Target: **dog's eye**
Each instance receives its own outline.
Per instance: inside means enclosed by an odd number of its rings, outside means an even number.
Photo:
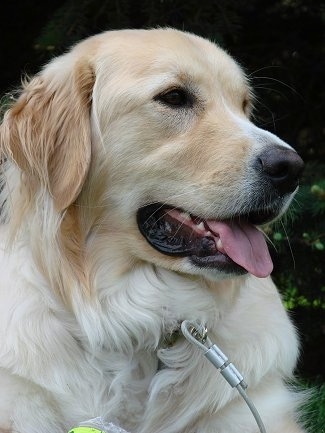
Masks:
[[[249,97],[245,97],[242,102],[242,109],[244,113],[248,116],[250,116],[253,110],[253,99]]]
[[[155,99],[156,100],[168,106],[177,108],[191,105],[191,99],[189,94],[183,89],[173,89],[169,91],[164,93],[159,94]]]
[[[246,97],[243,101],[242,106],[244,112],[246,112],[248,108],[249,104],[249,101]]]

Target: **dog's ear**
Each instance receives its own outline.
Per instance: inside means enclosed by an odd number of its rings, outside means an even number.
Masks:
[[[91,152],[90,111],[92,90],[94,82],[94,73],[87,61],[80,61],[73,64],[65,61],[58,65],[52,63],[42,72],[25,85],[22,93],[17,101],[6,114],[2,126],[2,141],[5,157],[13,159],[22,171],[25,181],[31,195],[40,187],[45,187],[53,198],[56,210],[62,211],[75,201],[81,189],[87,174],[90,163]]]

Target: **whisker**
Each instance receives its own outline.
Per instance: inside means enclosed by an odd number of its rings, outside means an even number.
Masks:
[[[255,78],[254,74],[263,70],[272,69],[278,68],[278,69],[282,67],[278,65],[271,65],[269,66],[265,66],[258,69],[254,71],[247,75],[248,78]]]
[[[293,269],[297,268],[296,267],[296,264],[293,252],[291,245],[290,240],[287,233],[285,226],[282,221],[281,219],[280,222],[282,226],[283,230],[285,234],[285,235],[290,251],[293,262]]]
[[[276,131],[275,116],[274,114],[269,107],[260,101],[258,97],[257,100],[257,104],[255,105],[259,105],[263,107],[270,114],[272,118],[272,122],[265,122],[262,124],[261,122],[261,126],[265,126],[271,123],[273,124],[273,130]],[[259,115],[255,115],[255,119],[258,120]]]
[[[267,235],[263,230],[263,233],[268,242],[274,249],[278,254],[278,250],[275,244],[272,240],[269,235]]]
[[[287,95],[284,94],[284,93],[277,89],[260,85],[256,85],[255,84],[254,89],[270,91],[271,92],[276,93],[282,96],[287,98],[288,99]],[[257,99],[258,101],[258,98]]]
[[[295,89],[286,83],[273,77],[261,76],[254,76],[254,79],[263,79],[272,81],[280,84],[286,87],[290,90],[295,94],[300,97],[303,102],[304,100],[304,99],[302,95]]]

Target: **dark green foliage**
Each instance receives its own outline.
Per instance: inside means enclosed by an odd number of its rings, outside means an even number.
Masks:
[[[288,217],[268,228],[268,235],[274,246],[273,253],[275,265],[274,279],[283,294],[283,298],[286,306],[292,313],[293,318],[297,325],[301,336],[303,351],[299,368],[299,372],[307,376],[324,375],[325,359],[324,334],[325,298],[325,165],[313,161],[307,164],[303,184],[297,195]]]
[[[239,13],[236,0],[218,0],[206,2],[199,2],[195,0],[161,0],[156,1],[152,0],[135,1],[125,0],[67,0],[57,11],[51,20],[45,27],[37,42],[37,48],[45,50],[59,50],[90,34],[109,29],[134,28],[148,28],[160,26],[171,26],[195,32],[222,42],[224,34],[236,34],[240,26]],[[215,14],[219,14],[219,20],[215,20]]]
[[[306,175],[304,179],[304,184],[300,189],[290,210],[288,216],[281,221],[268,228],[267,232],[277,252],[274,258],[277,264],[275,276],[279,286],[283,288],[285,303],[290,310],[296,307],[320,308],[325,310],[325,182],[321,174],[325,173],[323,164],[309,163],[306,168]],[[309,178],[311,172],[315,174]]]
[[[302,416],[302,420],[310,432],[311,433],[325,433],[325,384],[314,387],[308,404],[303,408]],[[311,389],[313,385],[310,383],[302,385],[302,389]]]

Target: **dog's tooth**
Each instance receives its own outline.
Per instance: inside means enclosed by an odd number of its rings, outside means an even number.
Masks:
[[[211,231],[207,231],[206,236],[209,237],[207,236],[212,236],[212,235]]]
[[[203,221],[201,221],[198,225],[197,223],[197,227],[201,230],[205,230],[205,227]]]
[[[224,252],[224,249],[221,239],[219,238],[216,244],[217,248],[220,252]]]
[[[191,217],[189,213],[187,212],[181,212],[180,215],[184,220],[191,220]]]

